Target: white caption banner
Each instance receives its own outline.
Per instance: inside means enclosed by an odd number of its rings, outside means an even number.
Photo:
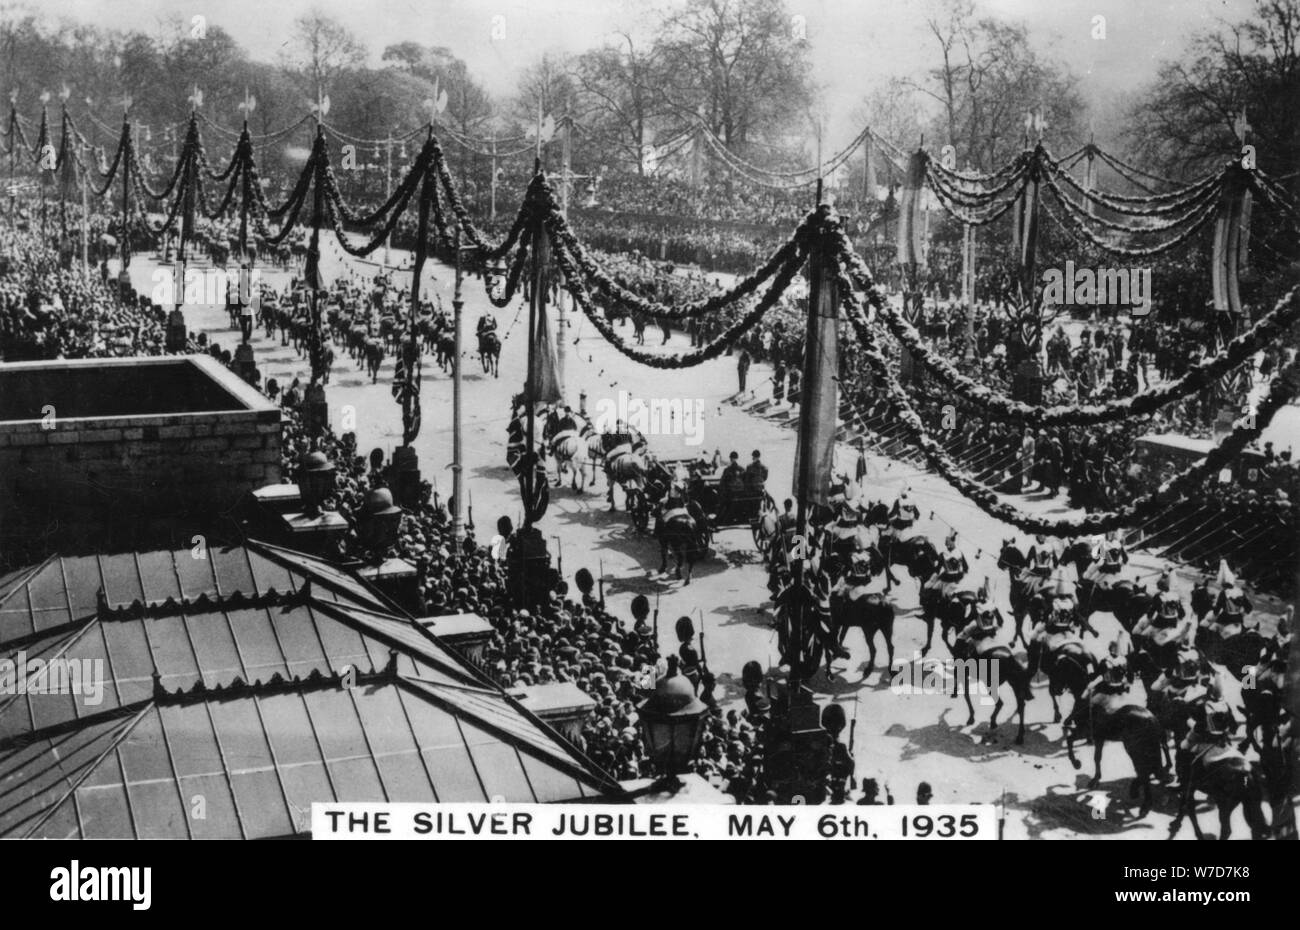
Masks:
[[[319,840],[506,839],[562,840],[619,839],[907,839],[936,840],[997,839],[998,829],[996,808],[990,805],[959,805],[837,806],[833,807],[684,805],[622,806],[507,804],[342,803],[312,805],[312,837]]]

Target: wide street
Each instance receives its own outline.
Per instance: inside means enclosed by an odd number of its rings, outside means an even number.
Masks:
[[[1127,796],[1132,769],[1121,744],[1108,744],[1099,791],[1082,793],[1092,773],[1092,746],[1077,747],[1084,769],[1077,773],[1068,761],[1043,680],[1037,683],[1028,711],[1025,745],[1014,746],[1014,703],[1008,698],[996,736],[988,734],[989,707],[976,700],[977,725],[966,726],[965,703],[943,694],[893,694],[882,648],[875,670],[865,671],[867,649],[856,630],[846,642],[853,657],[836,662],[831,678],[820,671],[811,683],[820,701],[840,701],[855,726],[857,778],[876,777],[903,803],[912,802],[919,782],[929,781],[936,804],[976,802],[1005,805],[1006,837],[1121,836],[1158,839],[1166,838],[1176,798],[1157,787],[1157,810],[1136,824],[1126,819],[1137,811]],[[581,566],[602,577],[610,608],[627,619],[632,596],[643,592],[658,607],[661,650],[675,652],[674,620],[690,614],[705,633],[704,648],[725,705],[740,708],[740,667],[751,658],[772,669],[778,657],[764,570],[748,528],[727,529],[716,535],[715,554],[699,565],[689,586],[659,572],[659,549],[650,534],[638,534],[624,511],[609,513],[602,474],[594,492],[552,488],[550,509],[540,524],[569,581]],[[778,501],[789,495],[796,433],[789,423],[743,412],[728,401],[737,388],[735,359],[727,356],[695,368],[668,373],[634,364],[622,356],[578,315],[564,334],[566,398],[576,408],[583,393],[589,412],[627,392],[630,397],[700,405],[699,435],[688,437],[680,428],[649,437],[652,453],[666,459],[738,451],[743,464],[758,449],[771,471],[768,489]],[[465,279],[464,437],[464,473],[479,541],[489,540],[502,513],[517,521],[520,509],[518,485],[504,462],[510,396],[521,389],[525,370],[527,308],[520,301],[496,313],[503,339],[500,379],[485,375],[472,348],[474,323],[489,306],[479,280]],[[1025,537],[980,512],[939,478],[905,464],[871,456],[867,495],[889,503],[907,486],[922,508],[922,530],[938,542],[953,528],[978,580],[988,576],[996,601],[1008,617],[1006,575],[995,566],[1001,540]],[[388,358],[375,385],[339,347],[327,394],[335,431],[355,430],[362,455],[378,446],[388,455],[401,442],[400,409],[389,393],[394,359]],[[416,442],[422,472],[444,499],[451,492],[452,381],[426,356],[422,394],[423,428]],[[307,360],[258,331],[252,340],[263,380],[308,382]],[[897,594],[896,662],[913,662],[924,639],[913,580],[905,580]],[[186,307],[188,325],[234,352],[239,332],[230,329],[224,307]],[[376,266],[349,258],[325,235],[325,273],[372,276]],[[430,262],[423,291],[451,308],[452,272],[445,266]],[[1144,553],[1136,555],[1130,570],[1152,586],[1164,564]],[[130,265],[137,289],[152,288],[153,257],[141,254]],[[1119,628],[1109,615],[1095,617],[1102,638],[1088,643],[1101,656]],[[750,387],[766,392],[770,372],[757,363],[749,373]],[[1061,502],[1017,498],[1022,507],[1065,511]],[[676,332],[663,351],[684,351],[690,340]],[[842,468],[851,472],[857,451],[840,449]],[[264,271],[264,280],[282,287],[288,274]],[[1174,584],[1185,593],[1195,576],[1178,573]],[[1245,836],[1247,827],[1238,813],[1233,830]],[[658,344],[660,333],[648,329],[647,344]],[[1200,818],[1208,826],[1214,818],[1205,807]]]

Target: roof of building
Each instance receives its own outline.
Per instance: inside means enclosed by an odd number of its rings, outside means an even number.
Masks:
[[[189,549],[52,558],[0,579],[0,837],[271,837],[306,832],[312,801],[573,801],[623,794],[611,779],[471,665],[366,585],[335,565],[289,550],[253,541],[243,546],[207,548],[202,559]]]

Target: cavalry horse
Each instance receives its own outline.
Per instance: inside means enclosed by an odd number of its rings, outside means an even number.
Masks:
[[[495,331],[490,330],[478,333],[478,349],[484,374],[490,374],[494,377],[499,377],[499,359],[501,351],[501,341]]]
[[[1241,805],[1253,839],[1263,839],[1269,835],[1269,827],[1262,810],[1263,791],[1258,766],[1246,759],[1235,747],[1212,745],[1199,750],[1189,762],[1183,776],[1183,784],[1178,811],[1170,827],[1170,836],[1176,835],[1184,815],[1190,817],[1194,833],[1198,840],[1205,838],[1198,821],[1195,808],[1195,795],[1198,791],[1208,796],[1218,809],[1220,824],[1220,840],[1227,840],[1231,834],[1231,815]]]
[[[978,645],[963,637],[958,637],[952,648],[952,656],[958,661],[954,684],[954,695],[964,680],[965,699],[968,707],[968,726],[975,724],[975,712],[971,697],[971,678],[980,679],[981,675],[969,666],[973,660],[976,669],[988,668],[987,684],[991,689],[997,687],[988,733],[991,738],[998,728],[998,716],[1005,705],[998,686],[1005,681],[1011,688],[1017,705],[1018,727],[1015,744],[1022,745],[1024,741],[1026,704],[1032,697],[1031,678],[1026,667],[1020,663],[1008,645],[995,643],[990,640],[983,641]]]
[[[1028,642],[1023,631],[1025,618],[1029,618],[1031,630],[1044,613],[1050,595],[1048,591],[1049,577],[1027,572],[1029,558],[1012,539],[1004,539],[997,564],[1007,571],[1009,579],[1009,598],[1015,629],[1015,634],[1012,641]]]
[[[1126,694],[1112,694],[1097,692],[1086,702],[1077,702],[1064,722],[1063,731],[1066,738],[1067,755],[1076,770],[1083,766],[1074,753],[1074,739],[1081,734],[1093,741],[1095,772],[1088,786],[1095,789],[1101,780],[1103,748],[1107,741],[1122,742],[1136,773],[1130,787],[1130,798],[1142,793],[1142,804],[1139,816],[1145,816],[1152,807],[1151,779],[1167,777],[1168,768],[1162,762],[1161,746],[1164,739],[1163,729],[1153,713]]]
[[[1059,697],[1067,691],[1073,697],[1074,706],[1078,706],[1089,682],[1095,674],[1096,662],[1072,628],[1067,632],[1052,632],[1041,642],[1036,639],[1028,647],[1029,673],[1031,680],[1040,670],[1047,675],[1053,708],[1053,723],[1058,723],[1062,720],[1059,706]]]
[[[978,598],[978,592],[968,587],[954,587],[949,592],[926,585],[928,578],[922,582],[920,598],[921,616],[927,627],[926,642],[921,651],[923,657],[927,655],[932,645],[935,621],[939,622],[941,639],[951,654],[952,646],[949,641],[949,633],[959,633],[974,617],[974,608]]]
[[[668,554],[672,552],[675,559],[675,577],[688,585],[691,580],[693,565],[708,552],[709,538],[705,516],[694,502],[687,502],[685,506],[668,507],[664,502],[657,506],[657,516],[654,534],[660,543],[661,555],[660,574],[666,573]],[[682,572],[683,563],[686,567],[684,580]]]
[[[1144,586],[1126,578],[1105,574],[1091,575],[1089,568],[1093,560],[1092,551],[1085,540],[1079,540],[1067,547],[1060,561],[1060,565],[1074,564],[1078,575],[1078,611],[1082,628],[1096,636],[1096,631],[1090,624],[1090,616],[1096,612],[1111,612],[1127,633],[1131,632],[1135,624],[1150,608],[1154,596]]]

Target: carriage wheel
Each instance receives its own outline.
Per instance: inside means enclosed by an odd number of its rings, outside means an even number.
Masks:
[[[756,519],[751,522],[751,531],[753,536],[755,547],[758,552],[766,561],[770,551],[771,541],[761,533],[761,520]]]

